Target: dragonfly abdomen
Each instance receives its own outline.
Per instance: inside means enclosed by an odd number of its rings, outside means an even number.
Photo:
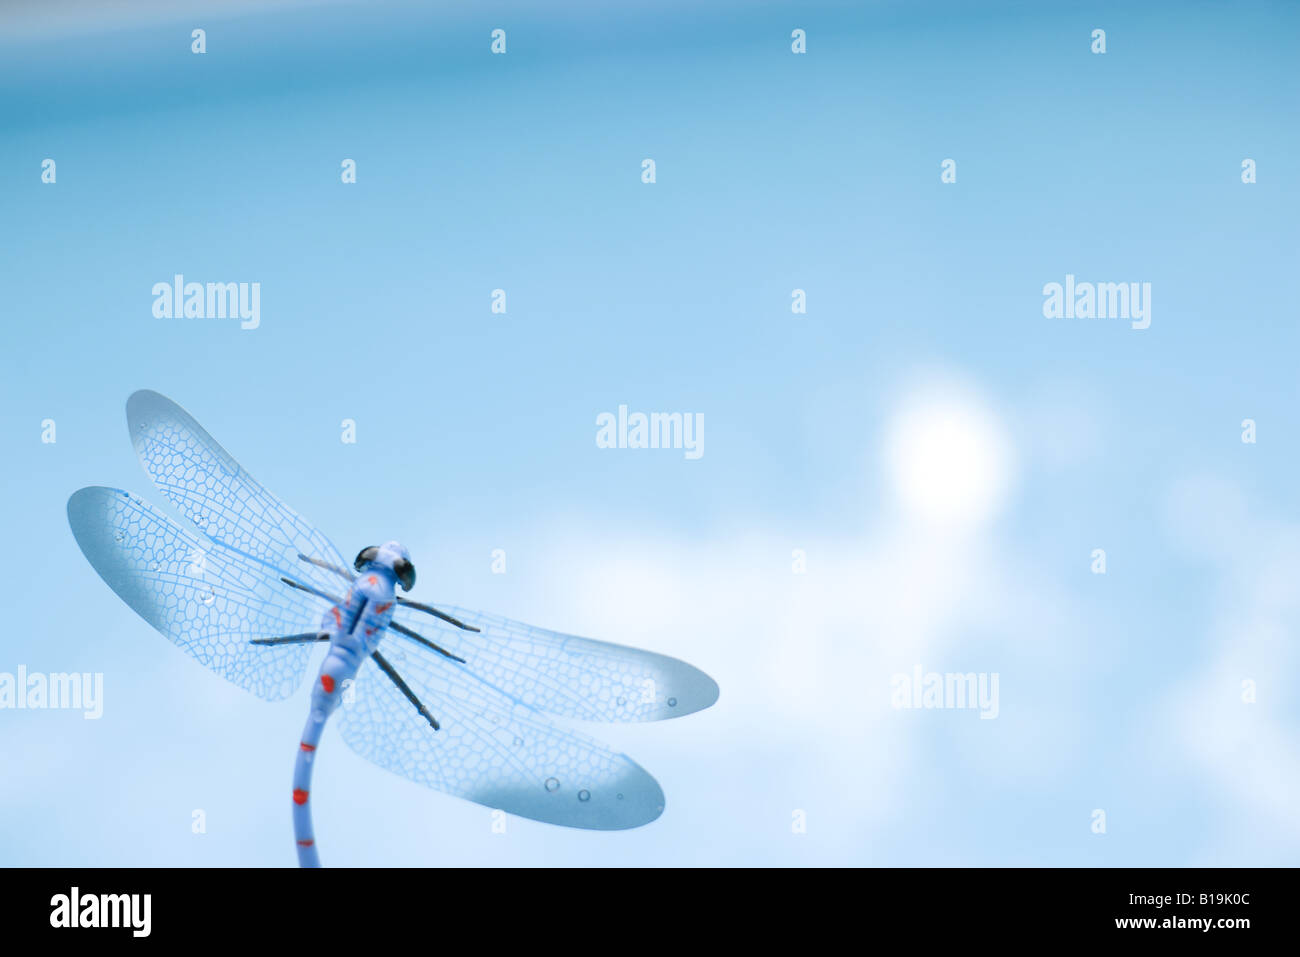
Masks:
[[[297,750],[293,780],[293,812],[295,839],[299,863],[303,867],[320,867],[319,853],[314,834],[311,809],[311,785],[312,769],[326,722],[341,703],[349,682],[354,679],[362,664],[378,647],[379,639],[388,623],[393,605],[393,585],[387,579],[375,574],[362,577],[340,605],[333,606],[325,616],[325,627],[331,631],[330,647],[312,690],[311,709]]]
[[[312,689],[311,709],[301,737],[296,757],[293,778],[293,816],[296,846],[300,867],[320,867],[319,853],[315,841],[311,810],[311,781],[313,765],[326,722],[339,705],[348,682],[355,677],[360,661],[336,640],[332,644]]]

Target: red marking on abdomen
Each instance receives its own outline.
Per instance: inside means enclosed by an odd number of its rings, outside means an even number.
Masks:
[[[293,800],[295,804],[302,805],[306,803],[308,799],[308,791],[300,789],[293,789]]]
[[[326,674],[320,677],[322,686],[326,693],[332,693],[334,689],[335,685],[334,679],[330,675]]]
[[[375,609],[376,614],[383,614],[387,612],[392,606],[391,602],[378,605]]]
[[[372,575],[368,577],[368,582],[371,586],[375,586],[377,584],[377,580],[376,576]]]
[[[342,620],[340,610],[338,606],[334,606],[331,610],[336,621],[336,625],[340,628],[342,627]]]
[[[305,840],[301,840],[297,841],[297,845],[303,847],[308,847],[313,846],[314,840],[309,839]]]
[[[307,744],[306,742],[301,742],[300,745],[301,750],[305,752],[313,752],[316,750],[315,746]]]

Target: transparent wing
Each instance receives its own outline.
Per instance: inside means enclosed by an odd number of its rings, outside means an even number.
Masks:
[[[512,700],[535,710],[574,719],[608,722],[630,722],[660,720],[689,714],[711,706],[718,699],[719,687],[706,673],[680,660],[643,650],[550,631],[498,616],[437,604],[437,608],[482,632],[466,632],[409,607],[399,606],[394,619],[466,660],[471,672]],[[400,637],[389,644],[402,644]]]
[[[353,750],[381,767],[432,788],[514,814],[547,823],[600,830],[626,829],[648,823],[663,813],[664,795],[655,779],[632,760],[584,736],[551,724],[547,719],[475,677],[467,668],[401,638],[387,637],[380,651],[442,725],[436,732],[372,660],[363,664],[351,693],[344,693],[340,721],[342,738]]]
[[[127,417],[131,438],[142,465],[162,494],[207,537],[268,566],[267,574],[273,581],[283,574],[332,594],[340,592],[339,579],[329,572],[298,560],[301,553],[347,568],[330,540],[261,485],[185,411],[165,396],[145,390],[134,393],[127,401]]]
[[[121,490],[90,486],[73,494],[67,505],[69,523],[80,548],[94,569],[127,605],[189,655],[214,672],[261,697],[273,700],[287,697],[301,683],[310,651],[310,645],[257,646],[250,640],[307,632],[318,622],[327,605],[322,600],[283,585],[262,564],[179,525],[141,499]]]

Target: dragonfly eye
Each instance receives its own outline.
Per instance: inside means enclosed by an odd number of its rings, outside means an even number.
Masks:
[[[378,547],[374,546],[369,546],[358,553],[354,565],[355,570],[359,572],[366,563],[374,561],[377,557],[378,553]]]
[[[416,580],[416,573],[413,565],[408,559],[399,559],[394,565],[394,571],[404,590],[408,592],[413,588]]]

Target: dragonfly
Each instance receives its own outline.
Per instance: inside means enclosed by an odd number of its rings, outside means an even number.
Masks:
[[[325,535],[261,485],[181,407],[156,391],[132,393],[125,408],[130,437],[141,464],[174,515],[129,492],[97,485],[80,489],[67,502],[70,530],[91,567],[130,608],[184,652],[217,675],[268,701],[288,698],[302,685],[314,647],[327,649],[312,687],[309,714],[295,754],[291,808],[298,861],[305,868],[321,865],[312,822],[311,773],[326,722],[335,713],[343,742],[367,760],[416,783],[520,817],[574,828],[617,830],[643,826],[662,815],[666,798],[654,777],[628,757],[570,727],[570,721],[637,722],[675,718],[709,708],[720,696],[717,682],[689,663],[655,652],[566,634],[463,608],[411,600],[417,572],[406,548],[396,541],[362,548],[349,564]]]

